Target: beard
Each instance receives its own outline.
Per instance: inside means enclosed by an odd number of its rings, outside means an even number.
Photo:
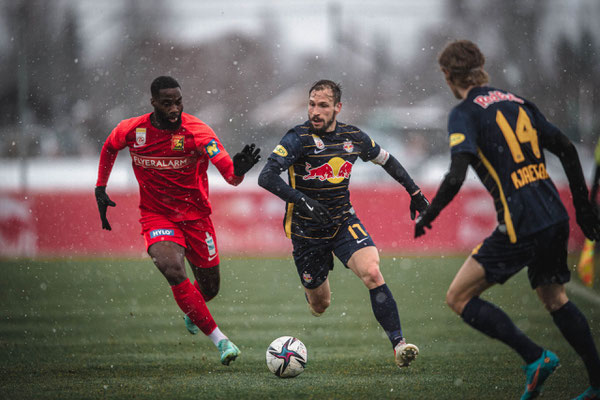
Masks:
[[[176,130],[180,127],[182,122],[181,113],[178,114],[177,120],[173,122],[169,120],[169,115],[163,113],[155,109],[155,117],[161,129],[172,130]]]
[[[318,129],[314,127],[313,122],[309,116],[310,127],[310,131],[315,134],[320,135],[326,134],[328,130],[335,121],[336,119],[337,114],[334,110],[331,120],[319,120],[323,122],[323,123],[322,127]]]

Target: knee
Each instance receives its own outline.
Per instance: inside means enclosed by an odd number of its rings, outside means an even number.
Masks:
[[[311,303],[311,306],[315,312],[319,313],[323,313],[330,306],[331,300],[328,298],[321,298]]]
[[[372,288],[377,287],[383,284],[384,280],[379,267],[379,260],[371,260],[368,264],[362,277],[363,282],[368,288]]]
[[[468,299],[461,293],[454,290],[451,287],[446,294],[446,303],[456,314],[461,315],[463,310],[469,299]]]
[[[542,302],[546,310],[551,313],[556,311],[563,307],[568,301],[568,297],[567,299],[565,295],[564,297],[550,298],[546,298],[542,299]]]
[[[185,266],[180,263],[170,260],[164,261],[160,261],[154,260],[157,266],[169,283],[171,285],[175,285],[180,283],[184,281],[187,277],[185,270]]]
[[[545,308],[549,312],[553,312],[558,310],[564,306],[569,300],[567,296],[563,285],[550,285],[548,286],[541,286],[536,289],[538,296]]]

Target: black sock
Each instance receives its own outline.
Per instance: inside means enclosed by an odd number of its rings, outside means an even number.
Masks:
[[[582,359],[586,367],[589,377],[591,386],[600,387],[600,361],[596,347],[593,340],[587,319],[581,312],[573,302],[569,301],[558,310],[550,313],[555,323],[564,337]]]
[[[403,339],[401,328],[401,326],[396,303],[391,292],[385,283],[383,285],[369,290],[373,312],[377,320],[382,327],[392,343],[393,348]]]
[[[516,327],[510,318],[499,308],[492,304],[477,297],[473,297],[466,305],[461,315],[462,319],[468,324],[474,328],[487,335],[504,343],[513,349],[525,360],[526,364],[530,364],[541,356],[543,349],[535,343]]]

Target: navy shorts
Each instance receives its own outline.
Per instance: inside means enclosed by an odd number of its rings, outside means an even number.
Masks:
[[[502,284],[526,266],[528,267],[528,277],[532,288],[553,283],[564,284],[570,280],[570,273],[567,262],[567,246],[569,234],[569,222],[565,221],[523,238],[519,238],[516,244],[510,243],[508,236],[497,228],[480,246],[473,251],[472,256],[484,267],[486,280],[491,283],[498,283]]]
[[[368,246],[375,246],[374,242],[358,218],[354,214],[341,225],[332,238],[328,239],[317,239],[305,240],[292,236],[293,252],[293,256],[300,279],[304,287],[311,289],[319,287],[327,278],[329,271],[332,270],[334,265],[333,254],[347,267],[347,262],[356,251]]]

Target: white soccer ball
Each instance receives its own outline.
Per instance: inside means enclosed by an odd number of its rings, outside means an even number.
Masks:
[[[280,378],[289,378],[294,377],[303,372],[307,361],[307,351],[305,345],[297,338],[289,336],[283,336],[274,340],[269,346],[266,352],[266,362],[270,371]]]

